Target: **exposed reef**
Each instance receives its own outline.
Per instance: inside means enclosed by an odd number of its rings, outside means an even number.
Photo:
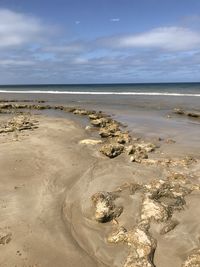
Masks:
[[[21,116],[16,116],[8,121],[7,123],[3,124],[0,125],[0,134],[3,133],[13,132],[16,131],[33,130],[37,128],[38,126],[38,121],[35,120],[30,117],[31,116],[19,115]]]
[[[96,203],[100,203],[100,212],[96,207],[95,218],[98,222],[108,222],[114,219],[117,220],[117,224],[113,224],[113,231],[107,238],[107,242],[115,244],[121,243],[129,247],[129,252],[122,267],[154,267],[154,253],[157,246],[157,242],[150,231],[152,222],[160,225],[160,235],[164,235],[173,230],[180,222],[173,219],[174,212],[181,212],[186,204],[185,197],[190,194],[195,190],[200,191],[200,187],[199,184],[194,184],[184,175],[180,173],[173,173],[165,179],[155,180],[145,184],[129,184],[123,185],[113,192],[114,193],[118,192],[119,195],[129,187],[130,194],[135,194],[140,191],[142,199],[140,210],[140,214],[135,225],[128,229],[121,225],[120,216],[124,208],[120,210],[121,212],[116,214],[118,216],[113,216],[115,208],[113,205],[112,192],[104,193],[99,192],[92,196],[92,200],[97,198],[101,202],[94,202]],[[191,255],[183,265],[185,267],[194,267],[199,266],[199,250]],[[109,220],[105,219],[103,218],[109,218]]]

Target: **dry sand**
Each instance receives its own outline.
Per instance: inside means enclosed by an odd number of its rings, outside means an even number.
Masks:
[[[34,115],[39,124],[37,129],[30,131],[23,131],[19,133],[8,133],[0,135],[0,267],[7,267],[96,267],[110,266],[117,267],[123,267],[129,248],[124,244],[109,244],[106,239],[116,226],[123,226],[130,230],[136,225],[141,212],[142,196],[140,192],[132,194],[129,187],[120,192],[116,203],[124,208],[120,217],[107,223],[97,223],[94,218],[94,207],[91,200],[91,196],[100,191],[112,192],[124,184],[135,183],[146,184],[155,179],[164,179],[173,172],[185,174],[193,184],[200,184],[200,167],[198,155],[195,162],[188,166],[179,165],[175,166],[164,166],[157,164],[139,164],[131,162],[125,153],[113,159],[107,158],[98,151],[99,144],[92,145],[80,144],[81,140],[91,138],[91,134],[74,121],[64,118],[58,118],[41,115]],[[152,223],[150,231],[157,241],[157,246],[154,258],[154,264],[158,267],[181,267],[183,263],[192,250],[200,247],[199,241],[200,235],[200,211],[199,207],[200,195],[198,190],[187,196],[183,210],[174,212],[173,216],[179,223],[174,229],[163,236],[159,232],[161,226],[157,223]],[[163,147],[168,146],[164,144],[153,154],[155,158],[162,158]],[[170,146],[175,150],[176,144],[169,144],[166,156],[170,156]],[[2,115],[1,119],[6,121],[7,117]],[[190,265],[195,267],[200,265]]]

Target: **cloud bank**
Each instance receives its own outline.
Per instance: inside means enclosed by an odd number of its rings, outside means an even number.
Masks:
[[[177,27],[159,27],[161,28],[156,28],[149,31],[143,33],[124,36],[119,37],[115,37],[104,39],[105,43],[106,43],[114,47],[131,48],[157,48],[166,50],[177,51],[188,50],[192,49],[199,48],[200,44],[200,33],[187,28]]]
[[[100,36],[95,39],[76,39],[76,35],[71,36],[65,32],[61,35],[55,38],[49,33],[52,28],[51,25],[47,26],[38,18],[32,15],[24,14],[5,9],[0,9],[0,84],[13,83],[73,83],[106,82],[146,82],[150,81],[154,82],[169,81],[196,81],[200,79],[200,31],[191,28],[174,26],[166,27],[158,27],[145,32],[136,33],[111,36]],[[119,18],[111,18],[110,22],[118,22]]]

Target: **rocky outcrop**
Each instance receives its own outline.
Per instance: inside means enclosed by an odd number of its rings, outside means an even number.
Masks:
[[[105,155],[110,158],[114,158],[120,155],[124,150],[124,146],[120,144],[116,143],[109,143],[111,144],[107,144],[103,145],[100,149],[100,152],[104,154]]]
[[[143,159],[147,159],[148,158],[148,154],[147,153],[144,149],[139,148],[137,149],[136,149],[130,159],[131,162],[134,162],[141,163]]]
[[[131,230],[127,231],[124,227],[121,227],[112,233],[107,239],[109,243],[115,243],[115,244],[123,242],[125,244],[129,247],[129,252],[127,257],[123,266],[126,267],[154,267],[153,258],[156,247],[156,241],[148,232],[141,228],[137,226]]]
[[[116,132],[120,131],[119,130],[119,125],[115,123],[110,123],[110,124],[104,127],[103,127],[99,130],[99,134],[102,138],[106,138],[115,136]]]
[[[129,248],[128,256],[126,258],[122,267],[155,267],[153,259],[155,250],[157,245],[156,241],[150,233],[151,225],[153,223],[159,224],[159,230],[158,234],[164,235],[173,230],[180,223],[172,218],[173,215],[176,210],[181,211],[186,204],[185,197],[190,194],[195,190],[200,190],[200,186],[198,184],[194,184],[184,175],[180,173],[170,173],[172,174],[165,179],[157,179],[145,184],[126,183],[116,189],[113,193],[121,194],[125,190],[130,189],[130,194],[139,193],[142,197],[140,213],[136,221],[136,224],[130,228],[130,230],[122,226],[118,226],[115,230],[116,224],[113,227],[114,231],[106,238],[109,243],[117,244],[119,243],[123,244]],[[93,198],[98,200],[94,201],[96,205],[95,216],[97,221],[107,218],[114,218],[109,214],[114,215],[113,210],[115,210],[115,205],[113,208],[113,202],[112,193],[107,194],[96,193],[98,194]],[[185,262],[182,267],[194,267],[199,266],[199,261],[200,257],[199,250],[195,250],[188,258]],[[119,221],[117,225],[121,224],[119,216]]]
[[[144,161],[142,160],[148,159],[148,153],[155,151],[156,147],[154,144],[150,143],[140,142],[142,143],[134,143],[134,144],[127,147],[126,150],[128,155],[131,155],[130,161],[140,163]]]
[[[112,121],[108,118],[103,118],[105,117],[101,118],[100,118],[92,120],[90,122],[93,126],[98,127],[105,127]]]
[[[115,135],[115,141],[120,144],[127,144],[131,141],[131,137],[129,133],[130,132],[126,132],[116,131],[114,137]]]
[[[200,265],[200,249],[196,249],[191,252],[193,253],[191,253],[183,264],[182,267],[199,267]]]
[[[153,220],[157,222],[164,222],[168,220],[170,216],[170,211],[167,205],[164,204],[159,202],[152,199],[147,196],[145,196],[142,203],[141,215],[141,219],[142,221],[146,221],[149,223]]]
[[[99,192],[95,194],[94,194],[91,199],[95,208],[95,220],[99,222],[104,223],[108,222],[114,219],[115,218],[120,216],[123,210],[123,208],[121,207],[117,207],[114,203],[114,201],[116,197],[112,193],[106,192]]]
[[[195,118],[200,118],[200,112],[198,111],[186,111],[182,109],[178,108],[175,108],[173,112],[176,114],[181,115],[182,115]]]
[[[74,114],[79,115],[88,115],[90,112],[84,109],[75,109],[73,112]]]
[[[19,115],[21,116],[17,116],[10,120],[5,124],[0,126],[0,133],[5,133],[17,131],[29,130],[33,130],[37,128],[38,128],[38,122],[34,120],[32,120],[29,116]]]

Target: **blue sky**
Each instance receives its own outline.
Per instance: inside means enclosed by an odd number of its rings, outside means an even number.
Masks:
[[[200,81],[200,0],[195,0],[83,0],[59,0],[55,1],[39,0],[30,1],[24,0],[0,0],[0,84],[76,83],[153,82]]]

